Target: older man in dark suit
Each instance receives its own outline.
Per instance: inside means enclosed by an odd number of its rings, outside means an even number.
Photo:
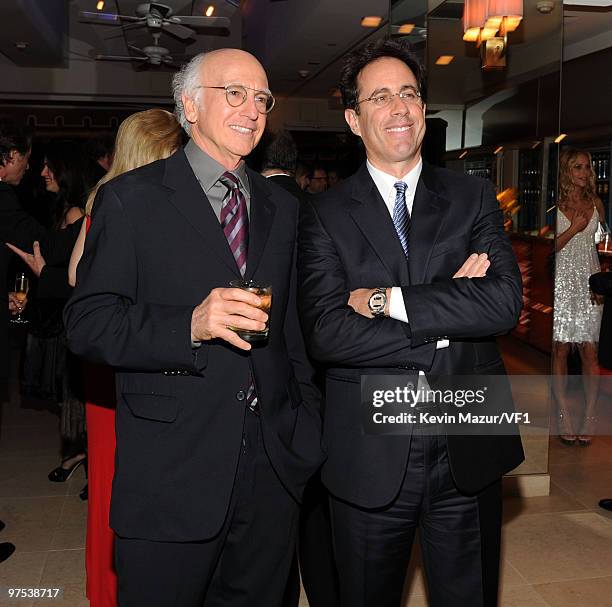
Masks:
[[[243,159],[258,143],[274,103],[263,68],[253,56],[241,50],[224,49],[197,56],[174,77],[174,88],[178,117],[192,138],[186,146],[169,158],[127,173],[108,183],[99,193],[78,274],[76,290],[64,313],[69,341],[74,352],[117,368],[117,462],[111,506],[111,525],[117,534],[116,551],[121,606],[215,606],[280,605],[295,547],[299,501],[305,482],[321,463],[319,403],[297,318],[295,257],[298,205],[296,199],[245,166]],[[241,278],[267,283],[273,286],[273,302],[268,318],[257,295],[228,285]],[[262,330],[268,320],[268,340],[254,348],[231,329]]]
[[[299,251],[300,312],[312,357],[327,365],[324,441],[328,454],[321,478],[331,492],[332,521],[342,603],[354,607],[399,607],[415,530],[419,530],[431,604],[435,607],[492,607],[497,601],[501,508],[500,476],[520,463],[523,454],[516,427],[509,425],[506,436],[494,436],[494,428],[476,437],[472,431],[451,433],[440,427],[425,428],[409,423],[398,434],[376,434],[362,424],[361,385],[372,375],[397,375],[398,387],[411,379],[425,389],[425,371],[430,377],[505,373],[493,336],[514,327],[522,305],[520,276],[491,183],[428,165],[420,159],[425,120],[423,67],[400,43],[382,39],[346,56],[340,83],[348,125],[366,146],[367,162],[352,176],[302,208]],[[485,413],[513,412],[509,385],[503,379],[488,392]],[[440,413],[433,403],[419,402],[419,408]]]

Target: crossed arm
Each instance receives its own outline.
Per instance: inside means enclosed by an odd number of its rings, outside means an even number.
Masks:
[[[371,289],[349,290],[347,274],[332,238],[312,205],[303,205],[300,229],[300,254],[299,259],[300,311],[311,354],[319,361],[352,366],[397,366],[427,370],[432,362],[436,340],[446,338],[457,339],[489,336],[507,331],[516,324],[522,305],[521,278],[508,238],[503,229],[503,221],[492,188],[484,185],[478,213],[471,230],[470,247],[475,252],[488,251],[488,256],[471,257],[453,274],[432,284],[401,286],[408,322],[402,322],[386,317],[371,318],[367,305]]]

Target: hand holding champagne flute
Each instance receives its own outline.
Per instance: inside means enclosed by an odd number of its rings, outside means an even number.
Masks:
[[[14,296],[18,303],[19,304],[23,305],[26,301],[29,288],[29,280],[24,272],[18,272],[16,276],[15,283]],[[21,317],[22,307],[18,307],[18,315],[10,322],[17,324],[24,324],[29,322]]]

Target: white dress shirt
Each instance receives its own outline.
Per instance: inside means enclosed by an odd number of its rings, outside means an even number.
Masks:
[[[405,191],[406,205],[410,216],[412,216],[415,192],[422,170],[422,159],[419,159],[417,165],[401,178],[399,179],[376,168],[368,161],[366,162],[367,168],[392,218],[397,191],[393,185],[399,181],[403,181],[407,186]],[[393,286],[391,292],[389,303],[389,316],[394,319],[408,323],[408,319],[402,292],[401,287]],[[448,340],[441,340],[437,342],[437,349],[448,347],[449,343]]]

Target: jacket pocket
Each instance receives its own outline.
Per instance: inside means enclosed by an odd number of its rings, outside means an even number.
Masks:
[[[155,394],[125,393],[122,396],[131,412],[135,417],[159,422],[171,423],[176,420],[178,413],[178,402],[177,398],[173,396]]]

